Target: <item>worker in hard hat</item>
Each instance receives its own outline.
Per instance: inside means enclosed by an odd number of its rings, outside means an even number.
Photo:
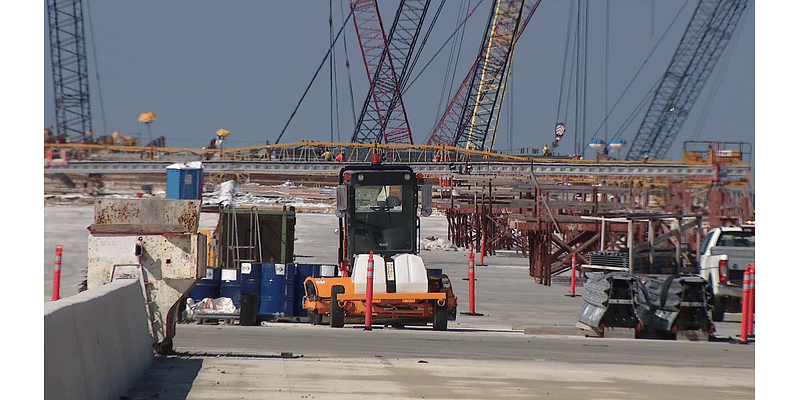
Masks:
[[[542,149],[542,152],[543,156],[550,156],[552,155],[552,151],[550,149],[547,145],[544,145]]]

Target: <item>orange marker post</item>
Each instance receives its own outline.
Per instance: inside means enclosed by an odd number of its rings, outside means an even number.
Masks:
[[[56,245],[56,256],[54,273],[53,280],[53,288],[52,301],[56,301],[60,299],[60,282],[62,259],[63,249],[63,245]]]
[[[469,289],[469,294],[470,298],[469,300],[470,314],[475,314],[475,267],[474,262],[475,256],[473,252],[470,252],[468,269]]]
[[[373,292],[374,270],[374,263],[373,252],[370,252],[368,260],[367,272],[366,281],[366,293],[365,316],[365,330],[372,330],[371,326],[372,324],[373,300]]]
[[[576,257],[575,253],[572,254],[571,263],[571,297],[575,297],[576,281],[576,271],[577,267],[576,262]]]
[[[743,344],[748,342],[748,328],[749,314],[750,292],[750,273],[751,271],[750,266],[747,266],[744,273],[742,291],[742,314],[741,327],[740,340]]]

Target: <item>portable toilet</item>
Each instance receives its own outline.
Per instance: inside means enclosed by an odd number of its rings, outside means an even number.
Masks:
[[[167,188],[166,199],[202,199],[203,173],[201,162],[195,161],[193,162],[173,164],[167,167]]]

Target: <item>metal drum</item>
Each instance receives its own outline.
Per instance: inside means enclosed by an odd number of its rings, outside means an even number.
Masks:
[[[242,263],[240,271],[241,275],[241,293],[260,295],[262,282],[262,264]]]
[[[294,300],[295,264],[265,263],[262,266],[261,298],[260,302],[259,315],[271,316],[274,318],[294,315]]]
[[[234,304],[238,308],[240,305],[240,299],[242,287],[241,282],[240,269],[223,269],[221,273],[220,297],[224,297],[231,298]]]
[[[206,276],[199,280],[187,295],[187,297],[192,299],[196,302],[200,302],[205,298],[209,298],[213,299],[219,297],[220,293],[220,289],[221,269],[215,268],[206,268]]]

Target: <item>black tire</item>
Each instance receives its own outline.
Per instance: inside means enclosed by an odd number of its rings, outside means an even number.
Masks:
[[[344,310],[339,306],[338,301],[338,295],[344,293],[344,287],[340,285],[336,285],[331,288],[331,304],[330,309],[331,319],[330,326],[336,328],[340,328],[344,326]]]
[[[434,305],[434,310],[433,329],[436,331],[447,331],[447,324],[449,313],[446,304],[443,306],[439,306],[438,303]]]
[[[716,322],[720,322],[724,320],[725,305],[725,301],[724,297],[720,296],[714,296],[713,301],[713,306],[711,311],[711,315],[712,321]]]

